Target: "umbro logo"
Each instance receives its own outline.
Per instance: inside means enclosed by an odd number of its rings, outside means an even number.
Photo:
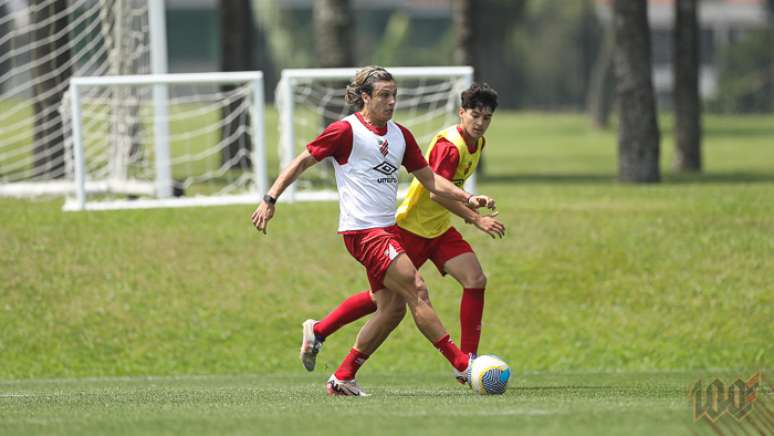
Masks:
[[[386,161],[383,161],[383,162],[372,168],[375,170],[383,174],[388,176],[392,174],[398,170],[398,168]]]

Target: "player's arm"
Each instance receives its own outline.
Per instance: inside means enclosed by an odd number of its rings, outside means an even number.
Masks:
[[[410,131],[402,126],[400,126],[406,140],[406,150],[404,155],[403,164],[409,172],[413,174],[417,179],[429,192],[448,199],[462,202],[469,207],[474,208],[482,207],[495,208],[495,200],[485,196],[478,196],[469,194],[464,191],[445,178],[435,173],[428,165]]]
[[[502,238],[505,234],[505,225],[496,219],[497,211],[489,215],[481,215],[467,206],[460,202],[447,199],[443,197],[430,193],[430,198],[440,204],[445,208],[469,223],[474,224],[477,228],[491,236],[493,238],[498,237]]]
[[[305,150],[296,157],[281,173],[269,190],[266,197],[252,214],[251,219],[256,228],[266,234],[266,228],[269,220],[273,217],[275,208],[274,203],[286,188],[291,184],[307,169],[327,157],[341,159],[351,151],[352,135],[351,126],[346,121],[338,121],[331,124],[319,135],[307,145]]]
[[[485,195],[472,195],[459,188],[450,181],[432,171],[428,165],[412,172],[419,182],[431,193],[444,198],[454,201],[458,201],[471,208],[486,207],[491,209],[495,208],[495,200]]]
[[[297,179],[304,171],[319,162],[308,150],[304,150],[286,167],[275,181],[267,193],[267,197],[272,197],[269,201],[263,200],[252,214],[251,219],[256,228],[266,234],[268,222],[274,215],[276,199],[283,193],[285,189]]]
[[[446,199],[433,193],[429,193],[429,197],[444,207],[452,213],[460,217],[468,223],[472,223],[478,228],[489,235],[493,238],[497,236],[504,237],[505,228],[503,224],[496,219],[496,212],[490,215],[483,216],[459,202]],[[428,163],[436,174],[448,180],[452,181],[460,163],[460,155],[456,146],[444,138],[440,138],[436,143],[428,157]]]

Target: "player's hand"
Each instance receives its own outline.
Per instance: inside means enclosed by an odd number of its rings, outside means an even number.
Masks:
[[[495,200],[487,196],[483,195],[472,195],[468,200],[466,205],[473,209],[477,209],[481,207],[486,207],[490,209],[495,209]]]
[[[503,223],[496,219],[498,212],[494,212],[493,214],[480,216],[474,223],[476,226],[478,228],[492,237],[493,239],[497,237],[502,238],[505,234],[505,227]]]
[[[257,230],[263,232],[265,235],[267,232],[267,228],[269,220],[271,220],[274,214],[275,210],[275,206],[262,201],[256,209],[251,216],[251,221],[255,226]]]

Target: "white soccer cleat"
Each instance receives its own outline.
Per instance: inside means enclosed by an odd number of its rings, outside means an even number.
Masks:
[[[300,358],[305,369],[310,372],[314,370],[316,363],[316,357],[320,350],[323,344],[323,342],[318,339],[313,330],[314,326],[318,321],[309,319],[302,324],[303,329],[302,342],[300,352]]]
[[[477,356],[473,353],[469,353],[469,362],[467,368],[463,371],[459,371],[454,368],[453,370],[456,380],[461,384],[471,386],[471,371],[473,363]]]
[[[340,380],[335,377],[335,375],[331,375],[326,384],[326,389],[329,396],[370,396],[360,388],[355,379],[349,380]]]

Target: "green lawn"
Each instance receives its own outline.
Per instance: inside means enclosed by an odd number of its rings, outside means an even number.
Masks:
[[[533,374],[517,375],[505,396],[480,397],[438,373],[362,377],[362,381],[373,388],[369,398],[326,398],[319,380],[312,376],[224,376],[123,378],[0,383],[0,432],[4,435],[81,435],[100,434],[123,435],[172,434],[200,435],[243,434],[313,434],[317,435],[376,434],[468,435],[473,434],[510,435],[514,434],[579,435],[626,434],[630,435],[679,434],[715,434],[705,419],[693,422],[688,391],[702,373],[665,372],[624,374],[618,373]],[[749,421],[738,423],[726,414],[715,425],[726,430],[754,430]],[[751,414],[754,419],[762,414],[761,404],[772,405],[772,389],[767,386],[759,391],[758,410]],[[727,380],[737,378],[738,374],[729,374]]]
[[[514,425],[528,433],[563,434],[574,428],[581,434],[666,434],[692,431],[681,419],[688,414],[687,391],[694,380],[718,375],[749,376],[754,369],[774,374],[774,117],[706,117],[705,174],[680,176],[670,171],[669,118],[662,119],[664,184],[629,186],[616,184],[615,133],[591,130],[581,115],[498,112],[488,134],[487,175],[480,181],[479,190],[495,197],[508,233],[505,240],[492,240],[464,223],[458,227],[475,248],[489,277],[481,352],[503,355],[515,371],[514,383],[505,397],[481,399],[453,385],[447,363],[421,336],[408,318],[361,371],[361,381],[376,395],[364,401],[324,400],[322,384],[350,348],[360,321],[327,340],[315,375],[303,374],[297,354],[301,321],[322,316],[344,297],[368,286],[362,268],[348,255],[336,230],[338,208],[335,203],[280,204],[267,238],[256,233],[248,219],[254,206],[74,213],[61,212],[62,199],[0,201],[0,381],[0,399],[0,433],[256,433],[256,428],[331,431],[345,418],[348,428],[403,433],[421,425],[423,434],[447,430],[505,432]],[[435,307],[454,337],[458,337],[457,314],[460,288],[428,265],[423,269]],[[84,377],[149,376],[164,376],[150,379],[78,379]]]

